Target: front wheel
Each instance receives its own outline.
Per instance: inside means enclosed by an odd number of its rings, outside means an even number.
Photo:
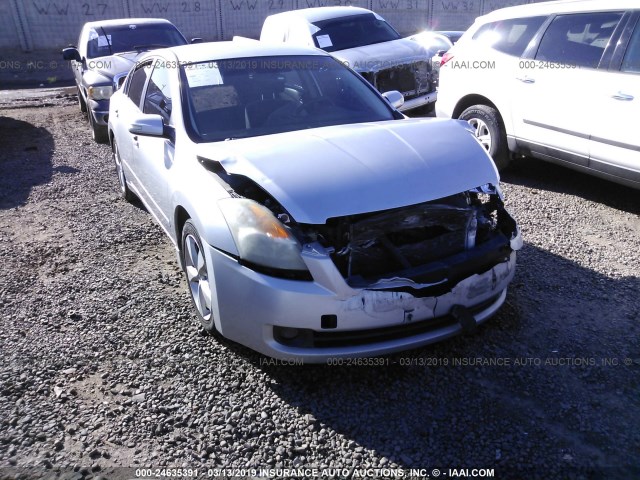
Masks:
[[[208,332],[215,334],[216,330],[212,308],[212,292],[208,274],[206,259],[201,239],[195,226],[191,220],[187,220],[183,228],[182,234],[181,251],[183,267],[186,277],[193,304],[202,327]]]
[[[129,189],[123,166],[118,146],[114,138],[112,146],[112,151],[120,188],[121,195],[126,201],[131,202],[135,200],[135,194]]]
[[[81,113],[85,115],[87,114],[87,105],[83,97],[79,88],[77,88],[77,90],[78,102]]]
[[[499,171],[507,167],[509,163],[509,156],[504,125],[501,116],[495,108],[484,105],[474,105],[463,111],[459,118],[468,122],[474,129],[475,136],[493,159]]]
[[[108,131],[106,126],[100,125],[96,123],[92,111],[87,112],[93,140],[97,143],[107,143],[108,139]]]

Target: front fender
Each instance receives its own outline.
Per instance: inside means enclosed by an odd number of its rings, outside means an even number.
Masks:
[[[228,198],[229,194],[216,182],[211,173],[202,168],[202,172],[197,172],[199,177],[196,181],[190,183],[190,188],[177,188],[173,190],[172,201],[174,206],[173,233],[176,244],[180,248],[182,228],[185,218],[180,212],[184,212],[194,223],[200,235],[202,241],[215,248],[223,251],[233,256],[238,256],[238,252],[230,230],[217,204],[218,200],[222,198]]]
[[[112,85],[112,77],[106,76],[94,70],[85,70],[82,75],[82,83],[85,90],[90,86],[99,85]]]

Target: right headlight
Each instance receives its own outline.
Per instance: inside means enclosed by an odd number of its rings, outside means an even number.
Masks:
[[[290,232],[273,214],[270,210],[256,202],[248,199],[229,198],[218,201],[218,204],[234,238],[241,262],[251,267],[264,267],[268,270],[302,272],[306,273],[308,270],[300,254],[301,246],[298,241]]]

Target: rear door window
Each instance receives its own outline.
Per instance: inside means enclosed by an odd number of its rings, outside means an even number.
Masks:
[[[538,16],[505,20],[489,23],[484,25],[474,34],[473,39],[478,41],[506,54],[519,57],[523,54],[530,41],[546,19],[546,16]]]
[[[577,67],[597,68],[609,40],[624,12],[606,12],[604,13],[593,13],[562,15],[557,16],[552,22],[544,34],[541,41],[535,59],[543,61],[566,64]]]
[[[165,124],[168,124],[172,108],[172,102],[169,84],[169,73],[167,68],[162,61],[157,61],[150,79],[146,92],[143,107],[143,113],[148,114],[157,114],[162,116]]]

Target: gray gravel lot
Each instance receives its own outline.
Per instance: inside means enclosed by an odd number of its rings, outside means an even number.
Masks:
[[[119,467],[254,468],[406,468],[439,469],[444,479],[456,474],[449,469],[494,468],[495,478],[559,479],[574,478],[640,478],[640,192],[547,164],[521,160],[502,176],[508,207],[521,225],[525,242],[514,281],[503,309],[474,335],[383,358],[380,365],[294,366],[278,364],[236,345],[204,334],[198,327],[172,245],[142,206],[128,204],[119,198],[109,146],[93,144],[85,121],[68,91],[52,90],[43,95],[15,93],[0,100],[0,478],[115,478],[134,474]]]

